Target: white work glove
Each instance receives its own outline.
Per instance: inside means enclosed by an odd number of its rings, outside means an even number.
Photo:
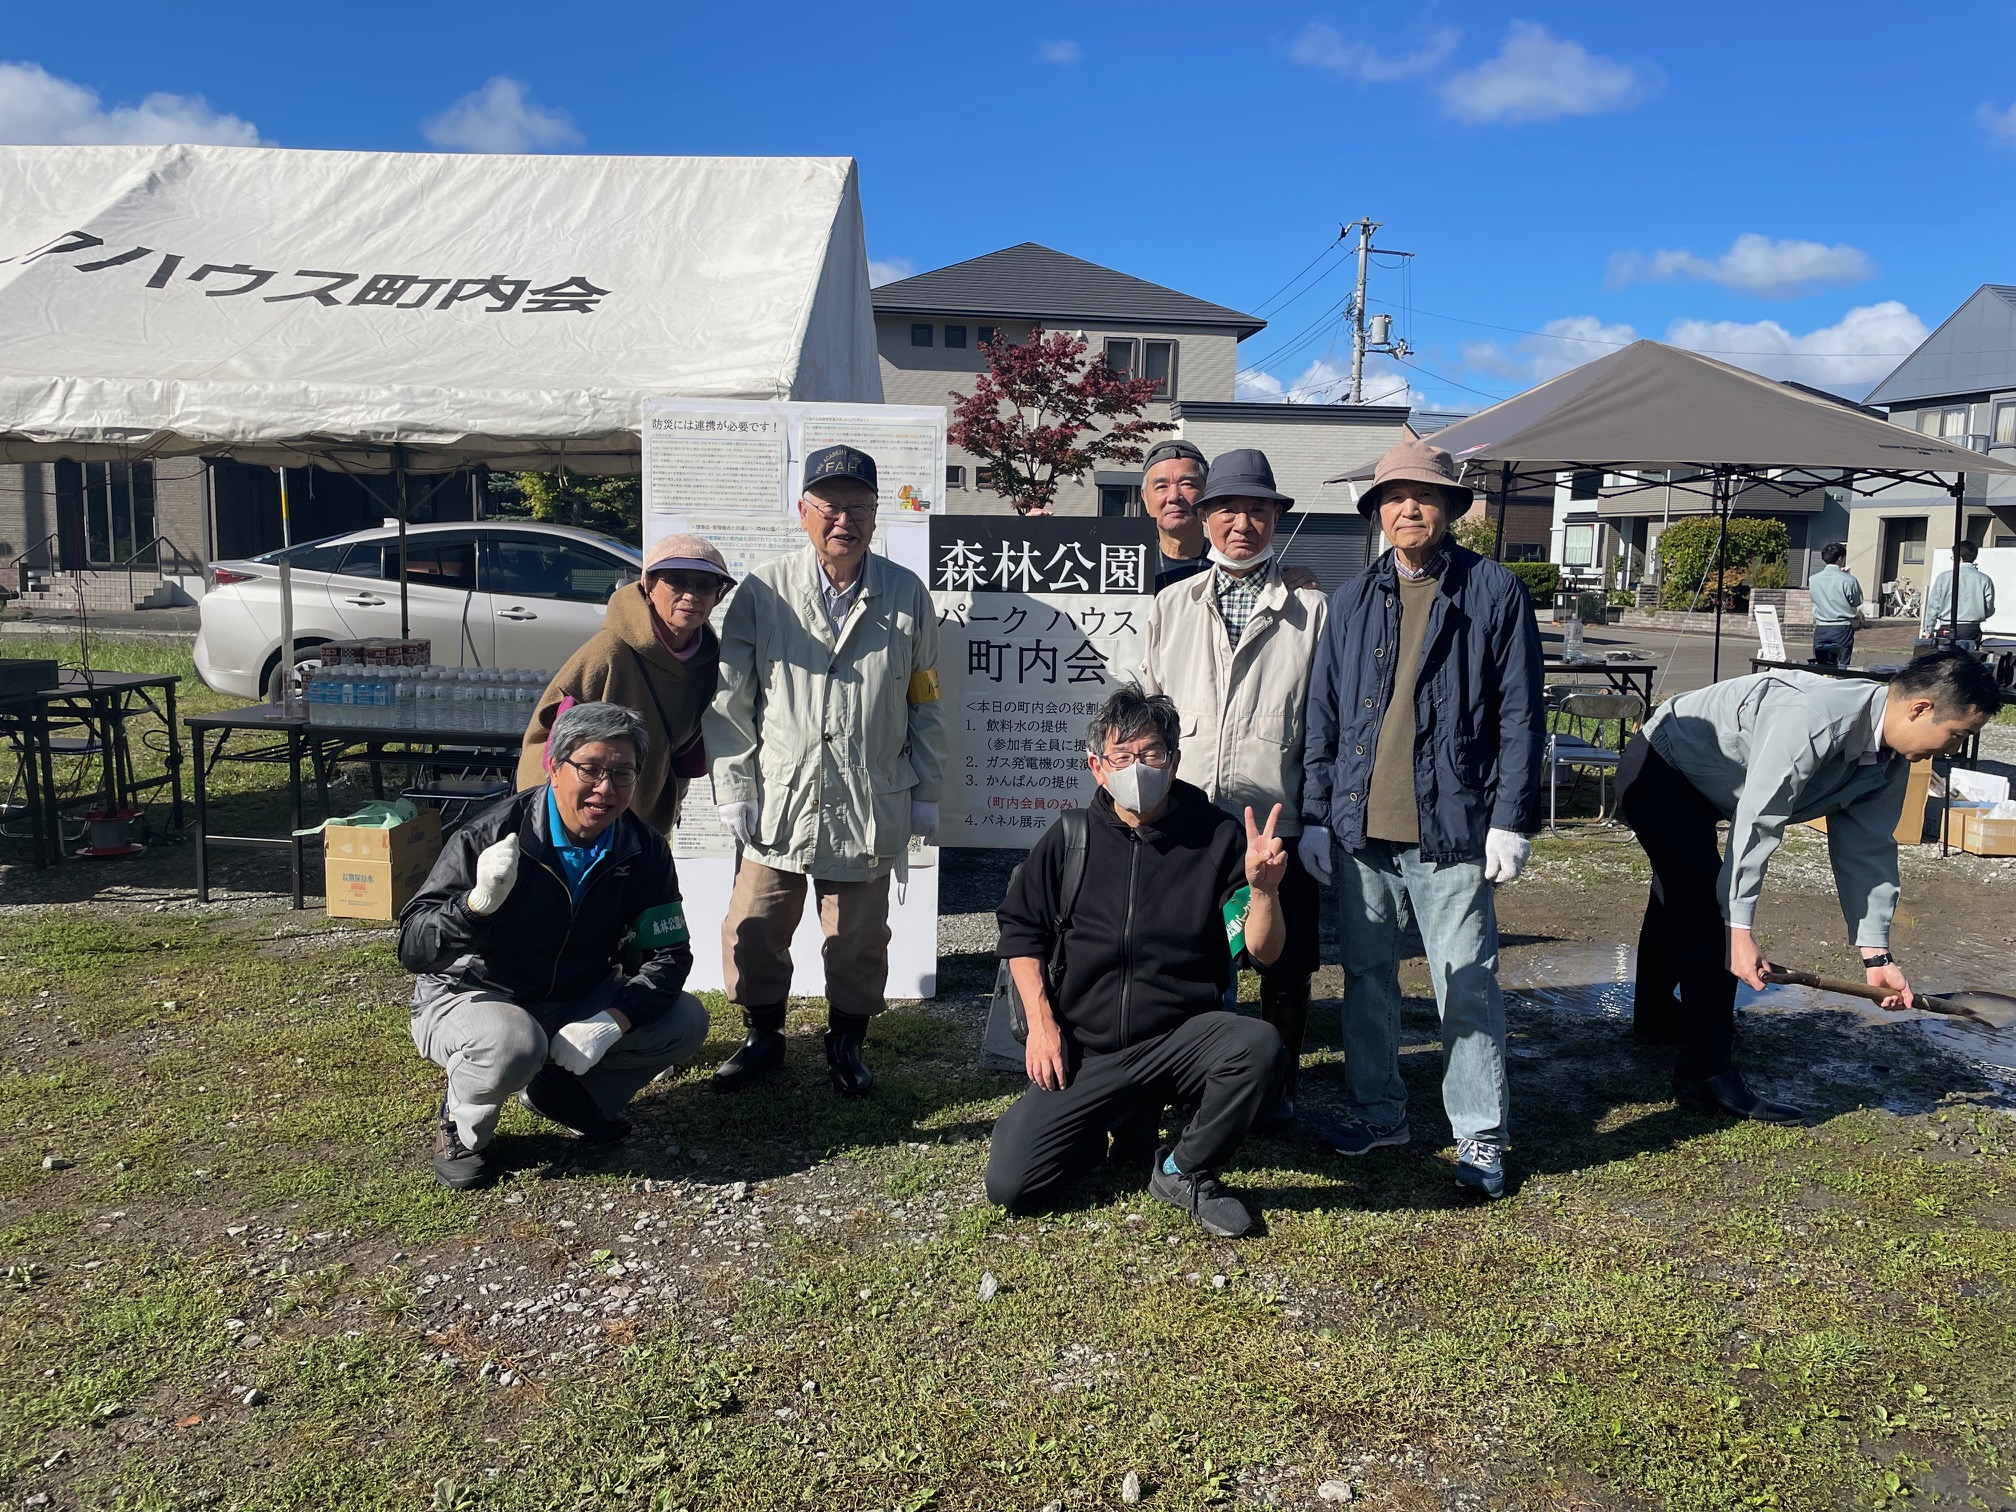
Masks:
[[[492,844],[479,853],[476,863],[476,880],[466,899],[467,911],[478,916],[487,916],[497,911],[514,885],[520,861],[520,841],[515,833]]]
[[[1530,856],[1530,842],[1526,837],[1510,830],[1493,828],[1488,831],[1486,842],[1484,875],[1486,880],[1495,884],[1510,883],[1519,877]]]
[[[1332,832],[1326,827],[1314,826],[1303,829],[1297,843],[1297,854],[1306,871],[1326,883],[1332,879]]]
[[[755,843],[760,806],[754,802],[739,802],[720,805],[717,811],[720,823],[742,846],[749,846]]]
[[[934,802],[913,799],[910,808],[910,827],[912,834],[923,840],[926,844],[935,844],[940,822],[939,805]]]
[[[624,1032],[608,1011],[604,1011],[588,1019],[568,1023],[560,1028],[549,1040],[549,1059],[564,1070],[579,1076],[590,1071],[622,1037]]]

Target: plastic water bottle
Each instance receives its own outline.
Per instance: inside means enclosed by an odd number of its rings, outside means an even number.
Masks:
[[[1584,626],[1579,614],[1579,604],[1571,607],[1570,615],[1564,627],[1563,652],[1565,658],[1571,660],[1579,659],[1583,655],[1584,635]]]
[[[508,733],[511,714],[511,690],[501,669],[488,669],[484,675],[484,726],[487,733]]]
[[[389,669],[392,681],[393,707],[392,725],[398,729],[409,730],[415,727],[415,700],[416,684],[413,667],[400,666]]]
[[[474,732],[482,730],[482,688],[475,669],[461,669],[458,675],[457,706],[459,715],[458,728],[465,732]]]
[[[324,717],[321,707],[326,690],[326,683],[321,673],[311,670],[302,673],[302,699],[306,717],[311,724],[321,722]]]
[[[531,669],[518,669],[518,680],[514,688],[514,709],[515,727],[521,734],[530,724],[547,682]]]

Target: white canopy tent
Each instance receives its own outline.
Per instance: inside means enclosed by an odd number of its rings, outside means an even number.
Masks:
[[[0,147],[0,463],[220,454],[263,465],[318,463],[351,471],[449,470],[471,464],[616,473],[637,470],[639,410],[647,397],[881,401],[855,163],[851,160],[353,153],[211,146]]]

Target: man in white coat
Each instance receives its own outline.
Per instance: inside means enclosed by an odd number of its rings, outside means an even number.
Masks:
[[[834,445],[808,456],[799,513],[808,549],[752,569],[730,602],[722,627],[720,686],[703,724],[720,820],[741,847],[736,878],[722,932],[726,995],[743,1012],[747,1038],[713,1076],[717,1090],[738,1090],[779,1069],[786,1051],[783,1030],[792,972],[790,947],[810,886],[818,902],[829,1013],[825,1045],[832,1084],[842,1095],[864,1096],[874,1085],[861,1053],[869,1020],[886,1006],[889,881],[913,834],[935,840],[945,743],[939,691],[937,622],[928,592],[917,576],[869,550],[879,498],[874,460],[854,448]]]
[[[1207,569],[1161,589],[1151,610],[1142,687],[1171,696],[1180,713],[1186,778],[1227,813],[1282,811],[1277,833],[1290,840],[1288,868],[1278,887],[1287,940],[1276,960],[1259,966],[1261,1016],[1278,1030],[1289,1057],[1282,1090],[1260,1115],[1260,1126],[1280,1128],[1292,1122],[1295,1078],[1306,1027],[1312,975],[1319,966],[1319,885],[1295,852],[1301,829],[1303,717],[1315,655],[1326,622],[1327,604],[1320,592],[1286,582],[1273,545],[1278,522],[1295,500],[1277,490],[1270,463],[1262,451],[1241,448],[1213,461],[1197,507],[1207,539]],[[1327,830],[1316,840],[1327,851]]]

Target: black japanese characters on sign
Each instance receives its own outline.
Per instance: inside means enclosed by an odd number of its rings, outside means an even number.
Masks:
[[[930,588],[935,592],[965,594],[1026,594],[1153,595],[1156,530],[1147,518],[1127,519],[1058,517],[1027,519],[1006,517],[934,516],[930,523]]]
[[[475,304],[482,313],[593,313],[610,291],[577,274],[538,288],[531,279],[495,274],[484,277],[449,278],[409,273],[360,273],[328,270],[264,268],[245,263],[209,262],[143,245],[115,252],[104,239],[85,230],[72,230],[17,258],[0,258],[0,264],[66,257],[76,271],[91,275],[115,268],[152,268],[144,287],[158,290],[178,281],[202,285],[205,296],[214,299],[256,295],[265,304],[309,300],[326,307],[345,305],[409,310]],[[185,262],[196,265],[184,273]]]

